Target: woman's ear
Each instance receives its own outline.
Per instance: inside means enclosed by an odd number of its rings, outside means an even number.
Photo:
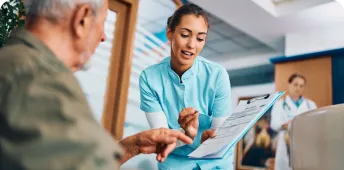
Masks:
[[[169,28],[167,28],[166,35],[166,36],[170,42],[172,39],[172,37],[173,33],[171,29]]]

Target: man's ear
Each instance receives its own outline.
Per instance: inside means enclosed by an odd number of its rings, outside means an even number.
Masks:
[[[166,36],[170,42],[172,39],[172,37],[173,33],[171,29],[169,28],[167,28],[166,35]]]
[[[94,18],[94,17],[91,6],[87,4],[86,4],[78,7],[75,12],[74,17],[72,21],[73,31],[76,37],[84,37],[89,35],[90,30],[92,22],[92,21]]]

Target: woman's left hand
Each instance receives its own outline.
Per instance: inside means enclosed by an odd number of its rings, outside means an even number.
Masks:
[[[202,133],[201,139],[201,143],[202,143],[209,138],[214,138],[216,135],[215,131],[216,130],[210,129],[207,130]]]

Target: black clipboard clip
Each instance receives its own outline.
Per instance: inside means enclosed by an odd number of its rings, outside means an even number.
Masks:
[[[266,94],[266,95],[259,96],[251,99],[247,101],[247,104],[249,104],[257,100],[259,100],[268,99],[270,96],[270,94]]]

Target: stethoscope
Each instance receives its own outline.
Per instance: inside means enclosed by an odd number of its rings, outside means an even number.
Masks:
[[[282,108],[283,106],[283,110],[287,111],[291,111],[291,108],[287,103],[285,98],[283,101]],[[307,105],[307,108],[310,109],[310,107],[309,103],[307,99],[303,99],[306,100],[307,104],[306,102]]]

